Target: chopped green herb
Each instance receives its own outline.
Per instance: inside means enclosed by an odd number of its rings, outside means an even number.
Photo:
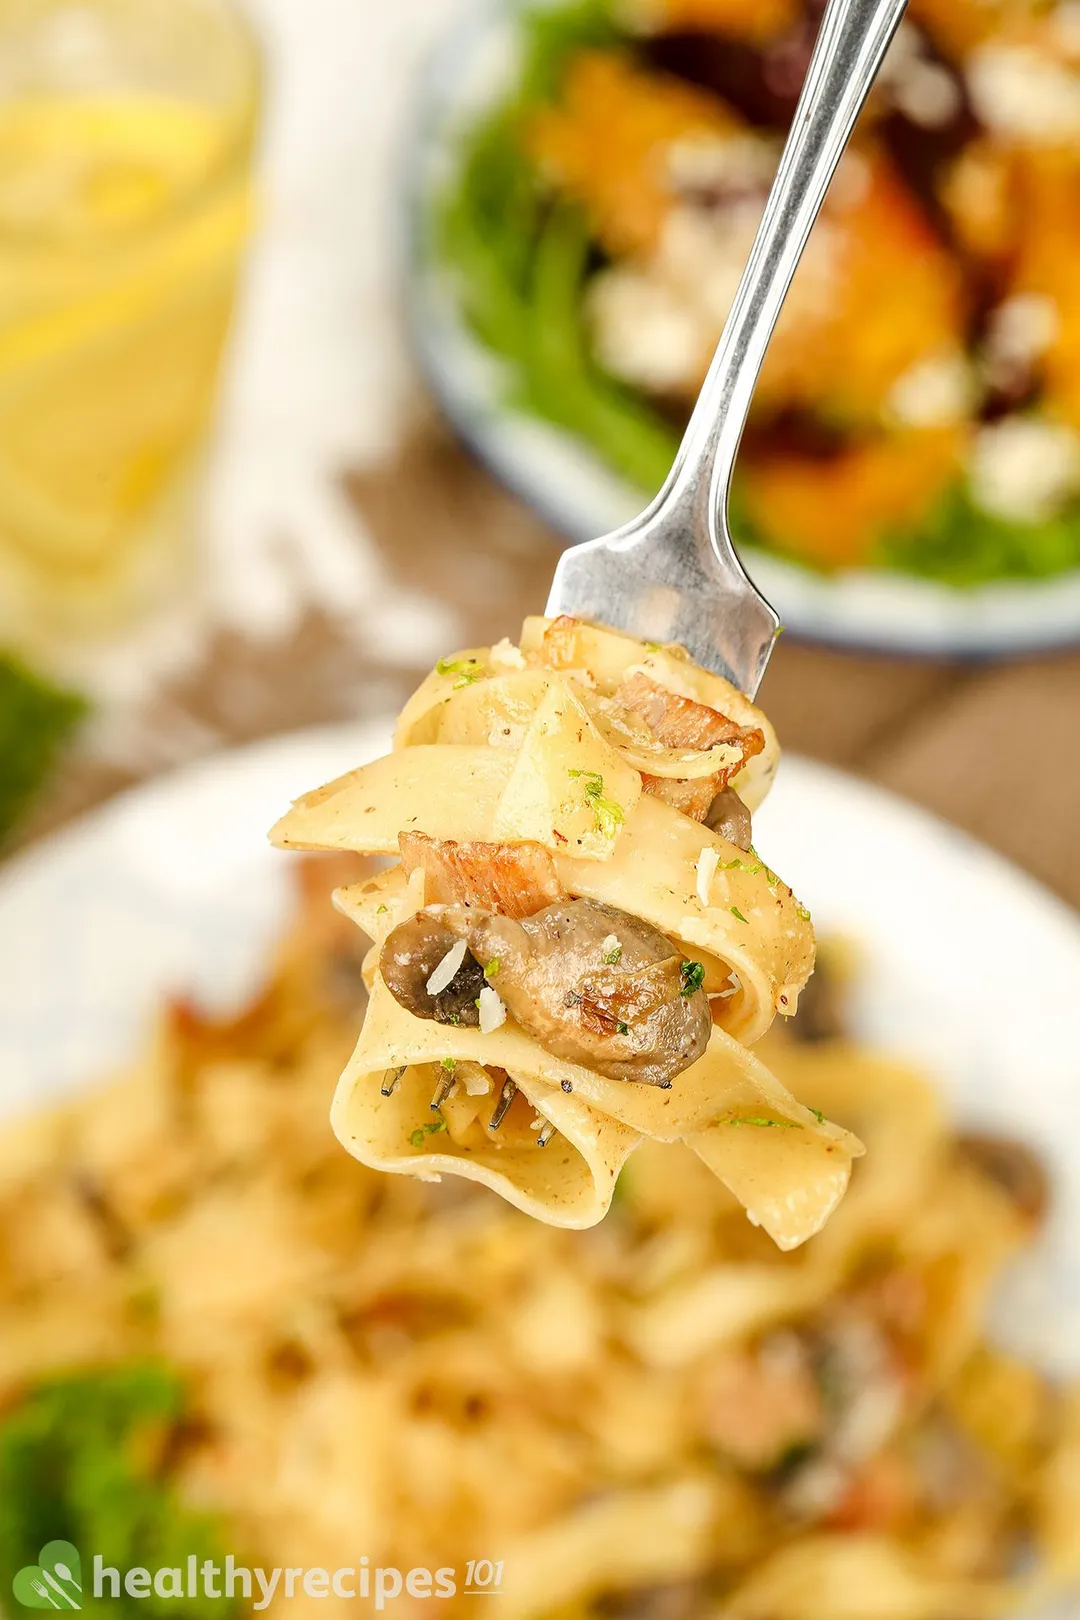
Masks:
[[[797,916],[802,920],[807,921],[811,921],[811,911],[801,904],[798,904],[796,908]]]
[[[384,904],[380,904],[377,908],[376,915],[381,915],[387,913],[389,908]]]
[[[780,882],[778,875],[765,863],[761,859],[760,855],[751,844],[750,852],[760,864],[758,870],[764,871],[770,884],[776,884]]]
[[[441,1067],[447,1072],[452,1074],[456,1069],[456,1059],[449,1057],[444,1057],[441,1061]]]
[[[440,1116],[437,1120],[425,1123],[411,1133],[410,1142],[415,1147],[422,1147],[427,1136],[448,1130],[445,1120]]]
[[[616,965],[620,962],[622,953],[622,944],[618,944],[603,954],[602,960],[605,965]]]
[[[705,971],[702,962],[688,961],[682,964],[680,975],[680,996],[686,998],[702,987]]]
[[[655,653],[661,651],[661,647],[660,643],[650,642],[645,643],[646,649],[649,653]]]
[[[613,839],[618,828],[625,821],[625,814],[621,806],[614,801],[603,796],[603,776],[599,773],[576,769],[569,769],[568,773],[571,778],[584,778],[584,790],[586,798],[594,813],[596,828],[605,838]]]
[[[458,1013],[453,1012],[449,1014],[447,1022],[451,1025],[458,1025],[460,1022],[460,1017]],[[446,1061],[444,1059],[444,1067]]]
[[[87,711],[83,698],[51,684],[11,657],[3,654],[0,658],[0,761],[0,839],[6,838],[50,772],[64,744]]]
[[[475,658],[461,659],[450,659],[440,658],[436,665],[436,672],[440,675],[456,674],[458,678],[453,683],[454,690],[460,689],[480,680],[484,673],[483,668]]]
[[[484,976],[489,979],[493,977],[498,973],[500,965],[500,958],[497,957],[490,960],[484,968]]]
[[[753,1126],[763,1128],[801,1129],[797,1122],[773,1119],[762,1116],[730,1116],[720,1122],[734,1126]]]
[[[823,1124],[825,1121],[825,1116],[823,1111],[808,1105],[808,1111],[812,1113],[819,1124]]]
[[[735,916],[737,920],[746,923],[748,920],[744,914],[740,910],[737,906],[731,906],[730,909],[731,914]]]
[[[625,1022],[619,1021],[617,1024],[617,1030],[620,1035],[629,1035],[629,1027]]]

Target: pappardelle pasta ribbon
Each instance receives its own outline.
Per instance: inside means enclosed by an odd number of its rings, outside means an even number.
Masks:
[[[300,798],[270,834],[284,849],[349,850],[398,858],[386,871],[336,893],[335,902],[374,942],[365,967],[371,998],[359,1041],[333,1100],[332,1125],[347,1150],[375,1169],[430,1177],[452,1172],[484,1183],[533,1216],[556,1225],[584,1228],[603,1219],[622,1165],[643,1137],[688,1143],[782,1248],[793,1248],[820,1229],[845,1192],[858,1140],[797,1102],[748,1049],[779,1015],[790,1016],[813,965],[814,941],[808,913],[752,846],[751,819],[774,775],[779,749],[768,719],[726,680],[695,665],[682,648],[656,646],[584,621],[527,619],[521,640],[443,658],[402,711],[392,753]]]

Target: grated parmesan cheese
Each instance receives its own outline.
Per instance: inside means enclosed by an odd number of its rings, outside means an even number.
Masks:
[[[479,1002],[479,1026],[482,1034],[488,1034],[502,1026],[507,1016],[506,1007],[495,989],[486,984],[480,991]]]
[[[696,884],[698,897],[703,907],[709,907],[711,886],[719,864],[719,853],[713,846],[706,846],[700,851],[696,867]]]
[[[491,661],[504,667],[516,669],[526,669],[525,657],[520,648],[504,637],[491,648],[490,655]]]
[[[460,1065],[457,1076],[467,1096],[480,1096],[490,1094],[492,1087],[491,1078],[481,1065],[474,1064]]]
[[[426,984],[427,993],[432,996],[437,996],[449,986],[461,967],[466,954],[467,946],[465,941],[459,941],[449,949],[430,976]]]

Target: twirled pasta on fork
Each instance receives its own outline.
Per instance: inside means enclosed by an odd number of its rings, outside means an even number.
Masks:
[[[775,772],[779,748],[767,718],[726,680],[695,665],[681,647],[652,645],[585,621],[531,618],[520,639],[442,659],[402,711],[392,753],[300,798],[270,834],[283,849],[356,851],[397,858],[385,872],[335,893],[335,904],[375,941],[364,966],[370,999],[358,1045],[338,1087],[331,1121],[345,1148],[374,1169],[426,1176],[455,1173],[484,1183],[528,1213],[552,1224],[582,1229],[606,1214],[620,1169],[642,1138],[687,1142],[782,1248],[793,1248],[822,1227],[845,1189],[859,1141],[795,1100],[748,1050],[778,1015],[791,1016],[813,965],[814,939],[808,912],[753,848],[751,819]]]

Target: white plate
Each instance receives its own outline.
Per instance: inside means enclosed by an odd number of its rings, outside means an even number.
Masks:
[[[456,429],[498,476],[573,543],[610,531],[644,507],[645,498],[570,434],[505,406],[505,378],[499,362],[477,342],[460,317],[452,280],[440,263],[431,228],[437,202],[449,183],[462,132],[514,82],[518,39],[510,0],[486,0],[467,26],[454,33],[433,59],[425,84],[421,117],[409,163],[411,322],[419,358]],[[756,548],[744,548],[745,565],[786,626],[798,635],[850,647],[932,656],[1012,655],[1072,644],[1080,640],[1080,570],[1038,582],[997,582],[964,591],[902,574],[865,570],[824,577]]]
[[[960,1118],[1024,1137],[1044,1156],[1055,1182],[1055,1210],[1044,1240],[1010,1284],[999,1322],[1010,1342],[1053,1370],[1080,1370],[1080,1061],[1074,1023],[1080,972],[1080,920],[1038,885],[971,840],[893,797],[818,765],[788,757],[772,795],[756,818],[756,841],[812,909],[817,927],[858,940],[866,959],[855,1007],[858,1034],[868,1042],[910,1056],[940,1078]],[[254,989],[289,910],[291,858],[269,848],[265,831],[293,796],[385,750],[389,724],[307,731],[218,756],[124,795],[6,866],[0,875],[0,1107],[10,1113],[85,1085],[137,1051],[163,994],[182,991],[224,1010]]]

